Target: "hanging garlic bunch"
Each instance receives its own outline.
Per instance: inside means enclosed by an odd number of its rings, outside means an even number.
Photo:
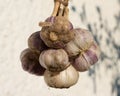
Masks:
[[[26,71],[33,74],[41,76],[44,76],[44,79],[47,85],[54,88],[68,88],[77,83],[79,76],[79,72],[87,71],[90,67],[90,66],[95,64],[98,60],[100,55],[100,50],[91,33],[87,30],[80,28],[78,28],[74,29],[72,23],[69,21],[68,16],[69,11],[68,8],[68,1],[70,0],[54,0],[54,9],[52,15],[45,20],[45,22],[40,22],[38,25],[42,27],[41,31],[36,32],[31,35],[28,39],[28,48],[23,51],[22,52],[20,57],[22,65],[22,68]]]

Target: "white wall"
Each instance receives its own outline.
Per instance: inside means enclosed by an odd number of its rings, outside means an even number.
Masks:
[[[103,61],[99,61],[99,65],[100,66],[95,69],[95,73],[90,76],[88,76],[88,72],[80,73],[80,77],[78,83],[74,86],[68,89],[57,89],[49,88],[44,82],[44,81],[43,77],[39,77],[32,75],[31,75],[26,72],[22,70],[21,64],[19,58],[20,52],[27,47],[27,38],[34,32],[40,30],[40,28],[38,25],[39,21],[44,21],[44,19],[51,15],[52,10],[53,6],[53,0],[0,0],[0,96],[110,96],[112,95],[117,96],[117,90],[119,89],[115,89],[115,92],[111,93],[112,89],[112,83],[113,85],[119,73],[119,69],[117,72],[117,67],[119,68],[120,64],[120,60],[116,58],[118,53],[113,45],[110,40],[110,44],[109,46],[105,41],[107,37],[109,41],[110,39],[111,40],[105,30],[99,28],[100,22],[98,18],[98,14],[95,8],[96,6],[100,6],[101,8],[102,15],[103,19],[103,23],[108,26],[108,30],[112,30],[111,32],[113,38],[115,43],[119,46],[120,46],[120,25],[115,32],[111,29],[113,29],[116,24],[116,20],[115,20],[114,16],[120,14],[120,3],[119,5],[118,0],[70,0],[70,9],[71,7],[72,6],[76,6],[76,13],[71,10],[70,11],[70,19],[74,26],[77,27],[87,28],[87,26],[86,26],[88,22],[94,27],[94,23],[96,22],[97,32],[93,31],[94,34],[97,34],[98,37],[102,35],[102,39],[100,40],[100,44],[102,52],[103,52],[113,59],[106,59]],[[86,21],[82,22],[79,15],[83,11],[82,9],[82,5],[85,4],[87,19]],[[117,63],[116,68],[114,65],[111,69],[107,69],[107,65],[111,65],[115,62],[113,61],[118,60]],[[120,79],[118,85],[120,86]]]

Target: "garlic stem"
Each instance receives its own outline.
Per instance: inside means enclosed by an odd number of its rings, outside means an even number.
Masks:
[[[58,12],[60,6],[60,2],[58,0],[54,0],[54,7],[53,11],[52,16],[56,16]]]
[[[64,1],[60,0],[62,4],[61,8],[62,7],[63,7],[62,10],[62,16],[64,16],[67,20],[68,18],[69,13],[68,2],[70,0],[62,0]]]
[[[59,16],[63,16],[64,8],[65,7],[62,2],[59,8],[58,15]],[[63,2],[62,0],[60,1]]]
[[[67,20],[69,16],[69,9],[70,8],[66,7],[64,9],[64,16]]]
[[[52,16],[65,16],[63,17],[68,18],[69,11],[68,6],[68,1],[70,0],[54,0],[54,7],[53,11]]]

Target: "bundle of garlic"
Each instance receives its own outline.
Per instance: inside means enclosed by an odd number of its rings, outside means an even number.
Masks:
[[[72,24],[68,19],[68,15],[69,11],[68,6],[68,1],[70,0],[54,0],[54,9],[52,15],[45,20],[44,22],[40,22],[39,24],[42,28],[41,31],[36,32],[31,35],[28,39],[28,47],[30,47],[26,49],[22,52],[20,57],[23,69],[28,72],[36,75],[43,76],[45,81],[48,86],[56,88],[68,88],[77,83],[79,77],[79,73],[77,72],[81,72],[89,70],[90,66],[95,64],[98,60],[100,55],[100,50],[91,33],[85,29],[79,28],[74,29]]]

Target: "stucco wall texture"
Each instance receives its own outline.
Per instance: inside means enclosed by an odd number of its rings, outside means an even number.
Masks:
[[[32,33],[41,29],[38,25],[39,21],[43,21],[52,14],[53,6],[53,0],[0,0],[0,96],[120,96],[120,59],[120,22],[120,0],[70,0],[69,9],[70,7],[70,13],[69,20],[73,23],[74,27],[79,27],[89,29],[95,37],[101,48],[102,54],[100,61],[87,72],[79,73],[80,77],[77,84],[68,89],[56,89],[48,87],[44,82],[44,78],[42,77],[32,75],[26,72],[22,69],[19,56],[21,51],[27,47],[27,39]]]

